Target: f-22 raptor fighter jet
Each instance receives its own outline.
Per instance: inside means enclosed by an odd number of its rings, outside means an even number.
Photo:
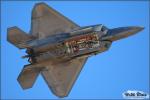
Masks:
[[[31,27],[30,34],[27,34],[16,26],[8,28],[7,39],[8,41],[20,49],[27,49],[26,51],[27,55],[23,56],[23,58],[28,58],[29,64],[24,66],[22,71],[17,79],[23,89],[27,89],[32,87],[39,74],[41,74],[51,90],[55,95],[59,97],[63,97],[68,96],[69,93],[82,68],[86,61],[89,56],[98,54],[108,50],[112,43],[117,40],[127,37],[136,33],[144,29],[141,27],[134,26],[128,27],[122,27],[110,29],[103,25],[102,24],[83,27],[81,27],[65,17],[44,3],[39,3],[34,6],[32,13]]]

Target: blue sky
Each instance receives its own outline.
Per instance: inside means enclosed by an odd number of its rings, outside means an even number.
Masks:
[[[135,1],[134,2],[130,1],[83,1],[85,2],[78,1],[74,1],[70,2],[66,1],[60,2],[62,1],[53,2],[55,1],[47,2],[47,4],[60,12],[73,21],[81,26],[84,26],[98,24],[103,24],[110,28],[125,26],[143,26],[146,28],[139,33],[133,36],[113,43],[110,49],[107,51],[98,55],[90,57],[85,65],[71,91],[69,95],[66,99],[83,99],[87,98],[90,99],[94,98],[95,99],[122,98],[122,93],[128,90],[138,90],[146,92],[149,92],[149,25],[149,20],[148,1],[139,2]],[[14,1],[12,2],[7,1],[2,2],[1,17],[1,76],[1,95],[3,99],[57,99],[57,97],[52,94],[44,80],[40,75],[34,84],[33,88],[23,91],[16,79],[18,76],[24,65],[28,63],[25,59],[21,59],[21,56],[25,55],[24,50],[20,50],[15,47],[6,41],[7,28],[13,26],[17,26],[21,28],[24,32],[29,32],[30,28],[31,18],[31,11],[33,7],[36,2],[31,1],[25,2],[24,1],[18,2]]]

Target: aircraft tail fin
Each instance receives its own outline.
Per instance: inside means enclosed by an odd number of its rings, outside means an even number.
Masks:
[[[25,42],[35,39],[36,38],[31,35],[27,34],[23,31],[17,27],[15,26],[13,27],[11,27],[7,29],[7,40],[11,43],[17,47],[21,49],[25,48],[29,47],[28,46]]]
[[[30,65],[25,65],[18,77],[18,79],[17,79],[22,88],[25,89],[31,88],[35,82],[39,74],[40,74],[41,68],[35,68],[34,65],[28,64]]]

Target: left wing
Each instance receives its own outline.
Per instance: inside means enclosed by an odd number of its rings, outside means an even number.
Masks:
[[[62,33],[69,32],[74,29],[77,28],[79,28],[79,26],[61,14],[55,10],[44,3],[37,3],[34,7],[32,13],[31,30],[31,34],[36,37],[42,39],[40,38],[45,38],[45,37],[59,33]]]
[[[67,96],[71,89],[81,70],[87,59],[88,58],[75,58],[77,59],[70,60],[70,61],[57,64],[53,65],[48,65],[46,66],[47,70],[45,70],[41,71],[42,75],[52,92],[56,95],[60,97],[64,97]]]

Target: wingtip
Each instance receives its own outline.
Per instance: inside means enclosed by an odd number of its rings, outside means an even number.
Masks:
[[[35,7],[41,5],[48,5],[44,2],[37,2],[39,3],[35,3]]]
[[[63,99],[61,98],[65,98],[69,95],[67,94],[59,95],[55,94],[57,97]]]
[[[56,91],[52,89],[53,94],[54,94],[59,98],[64,98],[68,96],[68,92],[66,91]]]
[[[47,4],[43,2],[38,2],[40,3],[35,3],[35,4],[32,10],[32,19],[39,17],[43,15],[43,13],[45,13],[46,8],[47,10],[48,5]]]

